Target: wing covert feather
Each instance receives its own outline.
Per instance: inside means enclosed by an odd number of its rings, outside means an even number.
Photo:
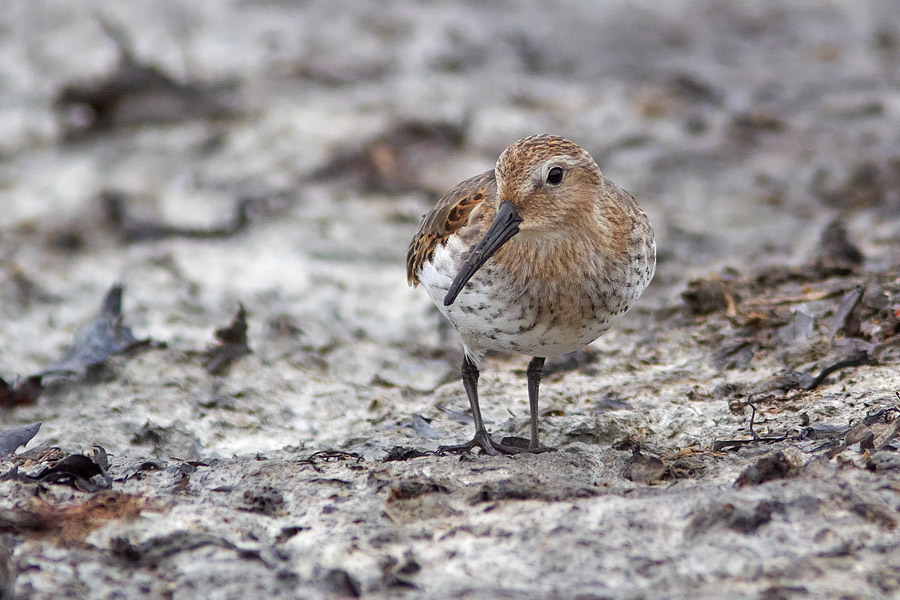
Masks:
[[[496,193],[496,184],[494,170],[492,169],[464,181],[445,194],[425,217],[409,245],[406,262],[408,285],[416,286],[419,282],[418,273],[424,263],[429,260],[438,244],[444,244],[448,237],[466,225],[474,208],[483,203],[488,196]]]

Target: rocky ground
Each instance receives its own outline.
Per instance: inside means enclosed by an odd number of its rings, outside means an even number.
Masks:
[[[0,190],[0,598],[891,598],[900,593],[900,395],[900,218],[900,17],[892,0],[804,2],[386,2],[34,2],[12,0],[0,16]],[[539,131],[565,135],[591,151],[606,176],[634,194],[654,222],[660,254],[656,279],[626,320],[583,352],[548,363],[542,394],[542,436],[557,453],[511,457],[439,455],[437,446],[469,439],[472,422],[458,376],[461,349],[422,291],[405,286],[404,252],[421,216],[449,186],[489,167],[507,144]],[[483,412],[497,436],[527,435],[526,357],[495,356],[482,373]]]

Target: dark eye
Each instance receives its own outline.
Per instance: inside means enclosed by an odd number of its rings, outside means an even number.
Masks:
[[[553,185],[557,185],[562,181],[564,172],[562,168],[558,167],[552,167],[548,172],[546,180],[548,184]]]

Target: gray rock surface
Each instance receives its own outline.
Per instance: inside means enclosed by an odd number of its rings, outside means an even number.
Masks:
[[[9,0],[0,15],[0,190],[0,431],[43,423],[26,449],[0,461],[0,597],[33,598],[890,598],[900,594],[900,464],[895,416],[900,319],[900,15],[893,0],[800,2],[379,2],[43,2]],[[655,225],[660,253],[656,279],[626,321],[577,356],[555,364],[542,389],[542,439],[559,452],[509,458],[436,456],[437,445],[468,439],[467,406],[457,372],[462,351],[422,291],[406,288],[403,260],[419,218],[446,188],[489,167],[509,142],[539,132],[561,133],[590,150],[606,176],[635,195]],[[45,376],[39,398],[27,379],[66,357],[115,281],[123,283],[122,322],[146,344],[77,373]],[[494,356],[481,374],[482,410],[495,435],[527,435],[526,357]],[[65,455],[84,453],[100,466],[104,457],[110,482],[43,473]],[[244,305],[250,354],[239,348],[223,364],[213,359],[231,337],[218,335]]]

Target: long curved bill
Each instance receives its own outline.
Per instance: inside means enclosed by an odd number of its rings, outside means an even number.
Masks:
[[[443,301],[444,306],[449,306],[453,303],[468,281],[489,258],[505,243],[519,232],[519,225],[522,220],[513,204],[507,200],[500,203],[496,217],[481,240],[471,252],[453,281]]]

